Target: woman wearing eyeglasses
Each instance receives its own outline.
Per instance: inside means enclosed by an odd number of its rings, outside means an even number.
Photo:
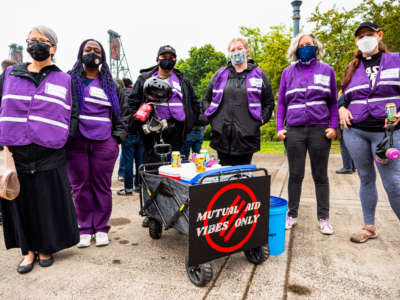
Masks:
[[[21,187],[19,196],[13,201],[1,200],[3,215],[3,226],[6,248],[21,248],[23,259],[16,269],[20,273],[26,273],[32,270],[37,259],[41,267],[48,267],[54,262],[53,253],[77,244],[79,240],[79,235],[69,179],[67,175],[65,145],[69,137],[73,135],[77,125],[79,111],[70,76],[59,69],[52,61],[57,49],[57,36],[51,29],[44,26],[39,26],[32,29],[27,40],[27,50],[32,58],[32,62],[8,67],[0,78],[1,111],[0,116],[0,145],[8,146],[13,155]]]

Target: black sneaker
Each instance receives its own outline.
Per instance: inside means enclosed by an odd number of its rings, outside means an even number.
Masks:
[[[338,170],[336,170],[337,175],[338,174],[352,174],[353,172],[353,170],[351,169],[342,168]]]
[[[140,192],[140,186],[135,186],[134,191],[136,192]]]
[[[117,191],[117,195],[124,196],[128,195],[132,195],[133,193],[132,191],[128,192],[124,189],[120,189],[122,190]]]

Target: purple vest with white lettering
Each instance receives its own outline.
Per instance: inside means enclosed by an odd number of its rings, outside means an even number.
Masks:
[[[375,85],[371,88],[369,79],[364,66],[361,61],[345,90],[345,98],[350,101],[348,108],[351,112],[353,116],[352,122],[357,123],[364,121],[369,115],[382,120],[386,118],[385,104],[390,103],[395,103],[398,112],[400,105],[400,53],[382,53],[379,71],[375,80]]]
[[[38,87],[30,80],[26,78],[17,77],[12,74],[13,67],[8,67],[5,73],[2,97],[1,101],[0,124],[0,145],[13,146],[19,146],[28,145],[33,143],[47,148],[60,149],[65,145],[68,137],[71,114],[71,106],[72,102],[71,89],[71,79],[68,74],[61,72],[53,71],[42,81]]]
[[[173,71],[169,81],[170,86],[171,84],[172,92],[172,96],[170,100],[166,103],[155,105],[155,113],[158,118],[163,119],[169,120],[172,116],[175,120],[183,122],[186,117],[182,100],[183,94],[182,96],[182,91],[179,79]],[[151,76],[158,77],[158,71]]]
[[[247,73],[246,81],[246,85],[248,102],[248,107],[249,111],[253,118],[260,120],[262,119],[261,97],[263,80],[262,82],[262,70],[256,67]],[[217,73],[214,83],[213,87],[212,100],[210,105],[205,112],[204,115],[208,117],[215,113],[222,101],[223,97],[223,93],[228,80],[229,72],[229,67],[222,67]]]
[[[328,103],[331,97],[332,92],[330,87],[331,77],[333,73],[333,69],[328,65],[321,62],[317,61],[314,63],[312,77],[308,78],[305,76],[299,62],[289,66],[286,70],[286,90],[285,94],[286,116],[286,124],[289,126],[302,126],[311,124],[314,122],[329,124],[330,116],[330,112],[328,107]]]
[[[83,104],[81,108],[80,115],[79,129],[81,134],[88,139],[97,140],[105,140],[109,138],[112,132],[111,111],[111,104],[107,96],[101,86],[99,79],[95,78],[89,85],[84,87],[84,95]]]

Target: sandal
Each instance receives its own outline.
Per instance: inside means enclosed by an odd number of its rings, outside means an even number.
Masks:
[[[366,226],[365,226],[361,229],[367,231],[371,234],[369,235],[362,231],[352,234],[350,239],[352,242],[359,243],[363,243],[367,241],[369,239],[373,239],[377,238],[377,235],[376,230]]]

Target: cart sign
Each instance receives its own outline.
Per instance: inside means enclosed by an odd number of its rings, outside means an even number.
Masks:
[[[216,183],[198,185],[190,188],[189,225],[189,265],[193,266],[224,256],[237,252],[266,245],[268,234],[268,216],[267,209],[269,206],[270,184],[270,177],[264,176]]]

